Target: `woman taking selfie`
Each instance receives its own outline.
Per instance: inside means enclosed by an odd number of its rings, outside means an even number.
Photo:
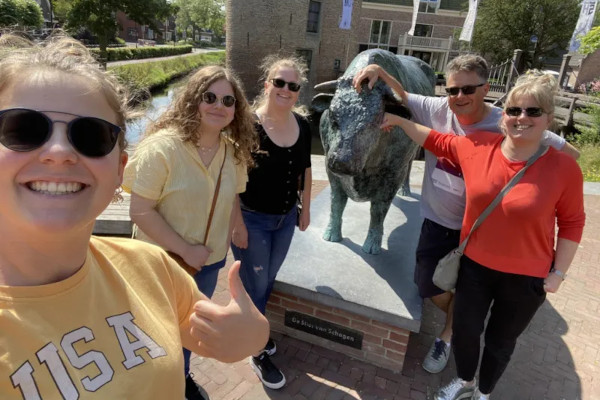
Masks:
[[[96,397],[110,399],[184,399],[182,345],[202,355],[229,362],[241,359],[263,347],[268,337],[268,323],[252,304],[236,274],[238,266],[234,265],[230,278],[233,300],[225,307],[217,306],[199,292],[193,280],[159,248],[128,239],[92,237],[92,232],[96,218],[112,200],[121,183],[126,162],[124,131],[127,112],[125,92],[116,79],[99,69],[97,62],[82,44],[70,38],[53,38],[39,46],[10,35],[4,35],[0,40],[0,235],[0,349],[4,349],[0,358],[0,397],[4,400]],[[238,333],[243,328],[246,341],[239,341]]]

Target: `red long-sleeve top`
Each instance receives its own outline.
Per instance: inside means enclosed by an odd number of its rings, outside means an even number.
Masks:
[[[531,165],[519,182],[515,185],[476,230],[470,238],[464,254],[478,263],[495,270],[510,273],[540,277],[546,277],[554,256],[555,225],[558,225],[558,237],[577,242],[581,240],[585,219],[583,200],[583,179],[581,170],[573,158],[550,147],[547,152]],[[461,230],[461,241],[467,236],[474,222],[506,184],[527,162],[512,162],[502,154],[500,146],[505,136],[489,132],[479,132],[465,136],[447,135],[431,130],[424,147],[440,157],[444,157],[460,165],[464,177],[466,190],[466,208]]]

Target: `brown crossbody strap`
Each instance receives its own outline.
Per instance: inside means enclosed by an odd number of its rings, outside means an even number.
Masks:
[[[220,169],[214,194],[212,203],[211,208],[208,219],[204,239],[202,245],[206,245],[211,225],[218,196],[220,188],[223,169],[227,155],[227,144],[225,144],[224,157]]]

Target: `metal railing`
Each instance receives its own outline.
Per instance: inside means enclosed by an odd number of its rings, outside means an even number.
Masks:
[[[432,49],[443,50],[448,50],[452,49],[453,40],[450,38],[447,39],[430,37],[412,36],[406,33],[399,37],[399,47],[415,47]]]
[[[490,85],[490,92],[508,93],[510,89],[519,75],[519,65],[523,50],[518,49],[514,51],[513,58],[505,61],[499,64],[490,66],[489,69],[488,81]]]

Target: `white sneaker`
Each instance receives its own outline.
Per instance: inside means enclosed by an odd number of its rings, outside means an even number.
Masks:
[[[490,394],[488,394],[486,395],[480,392],[479,388],[477,388],[474,393],[472,399],[473,400],[489,400],[490,398]]]
[[[437,338],[432,344],[423,362],[422,367],[427,371],[431,373],[438,373],[442,371],[446,366],[450,355],[450,346],[445,342],[441,339]]]
[[[437,392],[435,396],[435,400],[452,400],[471,399],[475,391],[476,386],[457,377],[453,380],[447,385],[442,388]]]

